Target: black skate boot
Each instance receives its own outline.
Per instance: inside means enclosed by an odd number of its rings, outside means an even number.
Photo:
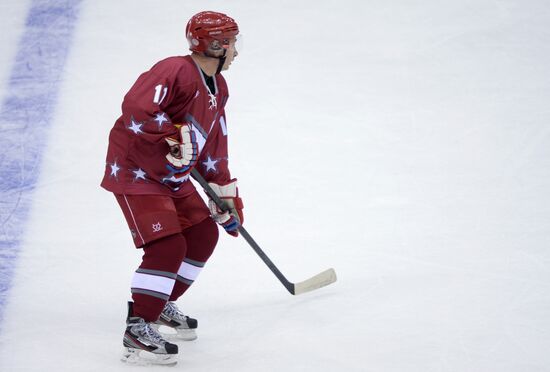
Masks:
[[[166,329],[160,329],[163,336],[171,339],[175,338],[180,340],[189,341],[195,340],[197,337],[196,330],[198,326],[198,321],[183,314],[178,308],[174,302],[167,302],[158,320],[154,324],[158,331],[160,326],[165,326],[171,328],[174,332],[169,333],[164,331]]]
[[[133,364],[146,365],[153,364],[172,365],[177,364],[178,346],[170,343],[165,340],[150,323],[145,322],[145,320],[139,317],[132,317],[132,311],[133,303],[128,301],[128,316],[126,321],[127,325],[123,340],[123,344],[125,348],[122,359],[122,361]]]

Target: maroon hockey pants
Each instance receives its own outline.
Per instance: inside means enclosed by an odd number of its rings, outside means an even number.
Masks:
[[[218,237],[218,227],[210,217],[197,224],[185,229],[181,232],[150,242],[143,246],[144,253],[141,264],[135,273],[132,282],[132,297],[134,301],[133,316],[141,317],[147,322],[152,322],[158,319],[167,301],[175,301],[186,291],[196,278],[211,255],[217,243]]]

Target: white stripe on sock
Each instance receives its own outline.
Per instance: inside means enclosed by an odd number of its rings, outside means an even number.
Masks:
[[[147,274],[135,272],[133,277],[131,287],[134,288],[138,288],[150,290],[170,295],[172,292],[172,290],[176,279],[166,278],[166,277]]]
[[[186,262],[182,262],[182,263],[178,271],[178,275],[186,279],[192,280],[194,281],[198,276],[202,269],[201,267],[198,267],[190,264]]]

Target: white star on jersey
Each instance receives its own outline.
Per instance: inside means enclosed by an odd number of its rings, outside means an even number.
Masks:
[[[146,180],[146,172],[145,172],[140,168],[136,170],[132,170],[133,174],[134,172],[135,178],[134,176],[134,181],[137,181],[139,179]]]
[[[166,118],[164,113],[158,113],[155,118],[154,121],[156,121],[158,123],[159,131],[162,127],[163,123],[168,121],[168,119]]]
[[[140,129],[143,125],[143,123],[141,123],[134,121],[134,119],[131,120],[131,124],[128,128],[136,134],[139,134],[144,132]]]
[[[118,173],[120,169],[120,167],[116,164],[116,160],[113,164],[109,164],[109,165],[111,168],[111,176],[117,177]]]
[[[216,165],[219,160],[213,160],[208,154],[207,159],[207,161],[202,162],[203,164],[206,168],[206,172],[213,171],[213,172],[217,172]]]

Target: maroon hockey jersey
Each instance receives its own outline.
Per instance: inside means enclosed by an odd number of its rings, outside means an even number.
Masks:
[[[171,148],[165,138],[176,138],[180,135],[179,129],[182,124],[188,124],[193,132],[193,141],[197,142],[199,156],[193,166],[209,181],[224,185],[232,179],[228,168],[227,139],[227,131],[224,108],[228,98],[228,89],[224,78],[219,74],[214,77],[214,91],[210,91],[200,67],[196,64],[190,56],[168,58],[159,62],[148,71],[142,74],[124,98],[122,106],[122,115],[115,123],[110,133],[105,172],[101,187],[118,194],[157,194],[183,197],[194,191],[194,187],[189,180],[189,169],[179,169],[166,159]]]

